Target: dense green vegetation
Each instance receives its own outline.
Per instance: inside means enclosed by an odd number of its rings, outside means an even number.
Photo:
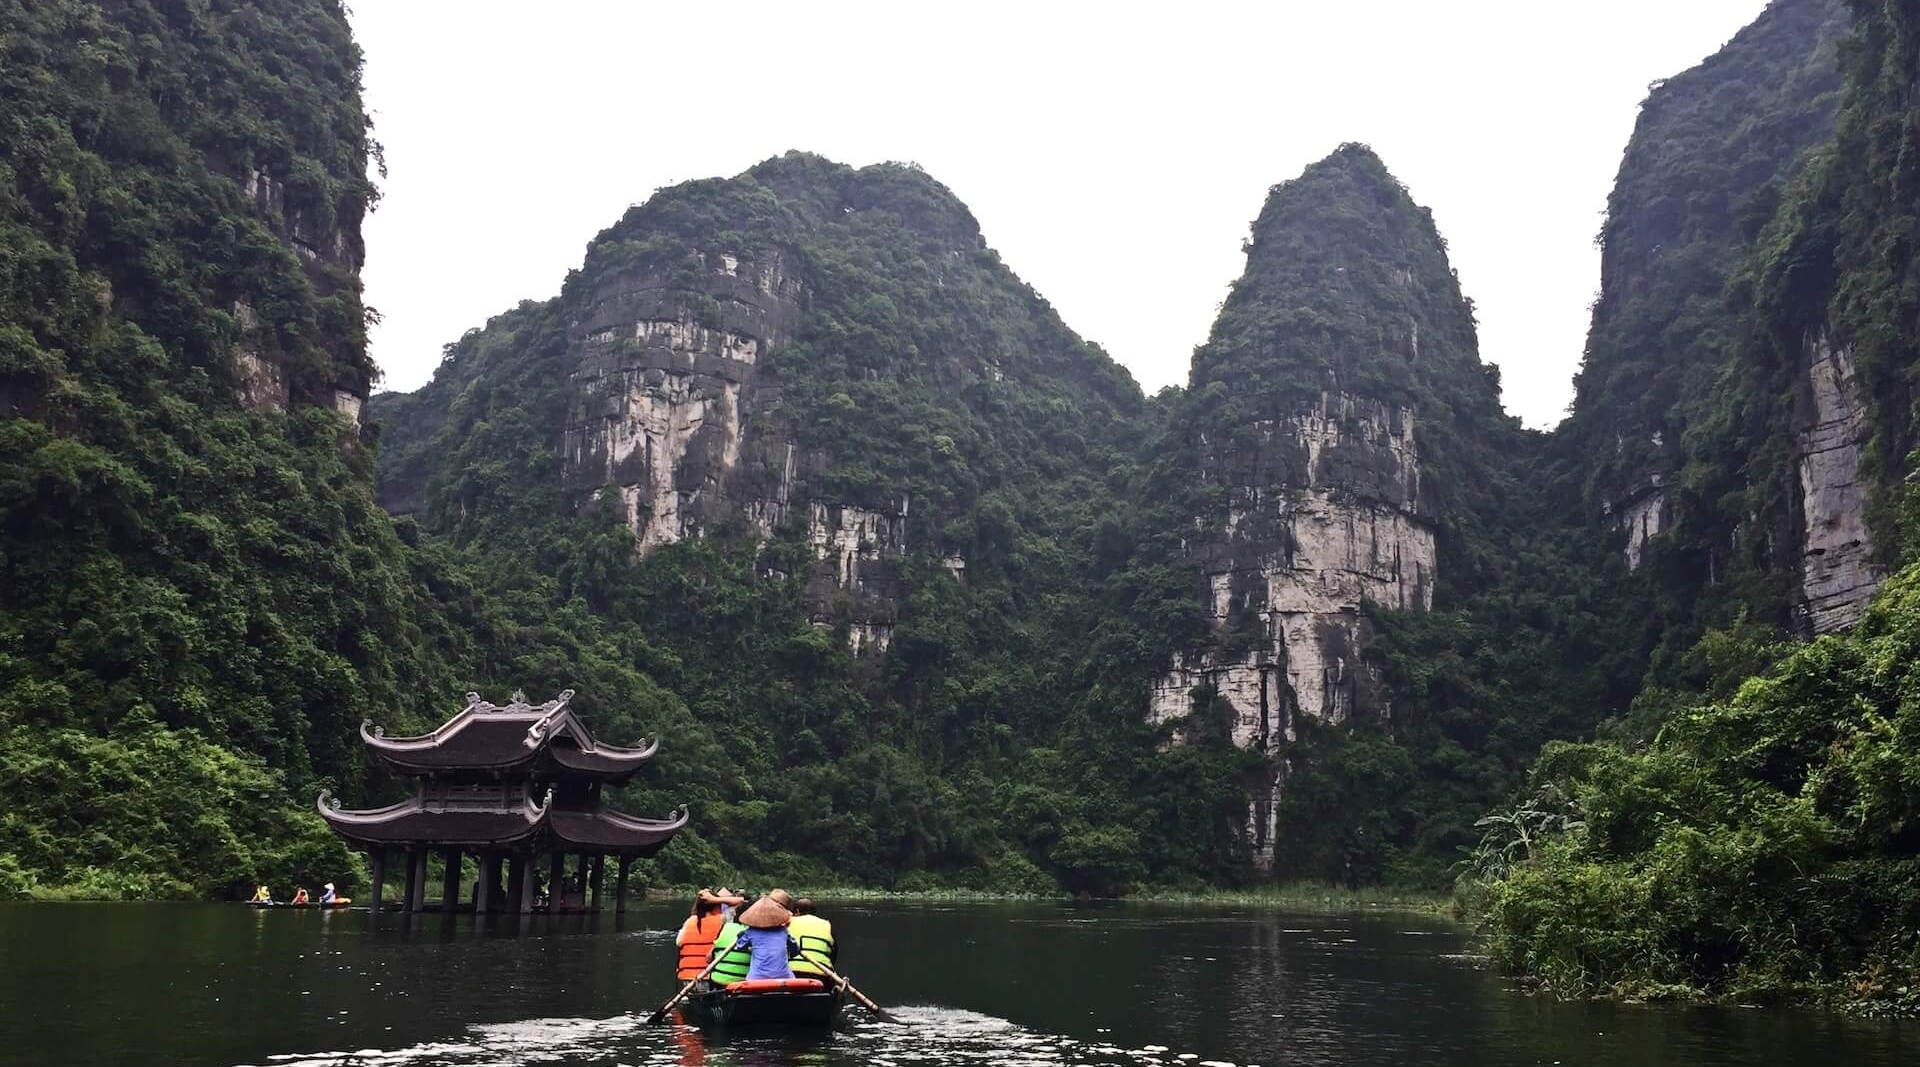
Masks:
[[[358,55],[335,4],[292,0],[238,9],[135,3],[34,2],[0,4],[0,319],[0,813],[0,889],[80,883],[128,890],[206,892],[266,871],[287,877],[305,854],[342,866],[346,855],[312,817],[290,814],[284,787],[352,771],[351,728],[371,706],[409,706],[419,691],[454,684],[436,647],[463,641],[416,592],[416,572],[432,567],[405,554],[366,488],[367,461],[342,418],[303,401],[365,386],[370,373],[357,283],[358,221],[372,199],[366,122],[357,102]],[[233,351],[243,345],[281,367],[296,408],[282,415],[244,409]],[[242,187],[256,171],[284,185],[284,200],[265,210]],[[343,234],[342,258],[303,265],[291,241],[325,248]]]
[[[1730,697],[1677,715],[1640,751],[1605,743],[1555,745],[1540,759],[1527,802],[1493,820],[1476,859],[1495,959],[1558,995],[1723,996],[1745,1001],[1802,997],[1844,1000],[1867,1010],[1920,1011],[1920,702],[1914,682],[1920,647],[1920,568],[1894,577],[1868,618],[1852,631],[1793,649],[1777,667],[1744,683]]]
[[[1793,383],[1816,336],[1855,352],[1873,434],[1862,471],[1875,497],[1868,517],[1884,559],[1910,562],[1913,337],[1915,333],[1912,167],[1907,151],[1920,117],[1912,74],[1917,17],[1904,5],[1861,0],[1844,54],[1847,85],[1834,143],[1809,155],[1764,226],[1750,227],[1721,312],[1734,327],[1712,389],[1695,393],[1680,517],[1712,517],[1749,547],[1723,600],[1756,613],[1705,635],[1689,658],[1705,691],[1647,701],[1614,742],[1554,746],[1543,756],[1519,804],[1488,818],[1468,888],[1485,906],[1496,957],[1510,969],[1561,994],[1825,1000],[1868,1011],[1920,1011],[1920,841],[1913,830],[1920,791],[1920,725],[1911,673],[1920,607],[1920,571],[1910,566],[1890,580],[1867,618],[1851,632],[1796,646],[1766,621],[1766,585],[1783,581],[1766,542],[1784,539],[1764,516],[1781,513],[1792,471]],[[1701,527],[1681,526],[1670,535],[1678,551],[1699,557]]]
[[[694,182],[662,192],[598,238],[556,302],[522,306],[452,346],[436,382],[414,397],[379,398],[375,413],[405,412],[408,438],[388,442],[383,493],[421,502],[426,522],[475,555],[489,588],[544,615],[570,611],[607,628],[626,659],[690,702],[682,733],[671,733],[657,798],[693,801],[696,825],[660,862],[655,877],[683,878],[693,857],[796,880],[914,887],[937,882],[998,891],[1118,890],[1147,877],[1196,885],[1236,877],[1241,865],[1231,828],[1245,756],[1224,744],[1157,753],[1141,720],[1141,695],[1166,612],[1127,609],[1157,577],[1129,569],[1128,506],[1137,450],[1156,416],[1122,369],[1076,337],[982,245],[976,224],[949,192],[915,169],[891,165],[855,170],[794,153],[728,181]],[[815,627],[805,585],[814,558],[791,524],[763,546],[739,530],[662,547],[635,561],[629,531],[608,503],[569,487],[553,436],[529,430],[563,421],[573,358],[564,327],[609,277],[680,271],[688,314],[703,312],[694,265],[728,250],[777,254],[810,293],[803,323],[763,366],[757,390],[780,389],[780,413],[797,447],[831,452],[829,464],[805,471],[791,495],[883,508],[910,498],[899,621],[884,661],[851,656],[844,627]],[[1187,591],[1160,576],[1158,608]],[[966,560],[961,581],[938,565],[949,554]]]
[[[1570,417],[1554,436],[1544,482],[1586,542],[1613,538],[1612,551],[1590,563],[1586,582],[1617,590],[1623,598],[1603,646],[1611,650],[1602,715],[1619,715],[1638,699],[1630,730],[1639,732],[1698,691],[1703,679],[1693,648],[1708,630],[1740,627],[1786,633],[1791,627],[1795,500],[1789,379],[1785,368],[1763,374],[1739,352],[1753,315],[1727,290],[1808,154],[1832,136],[1841,79],[1835,58],[1850,21],[1842,0],[1785,0],[1771,5],[1716,56],[1652,88],[1625,154],[1601,232],[1603,277]],[[1634,504],[1658,500],[1663,534],[1647,541],[1633,574],[1620,558],[1617,524]]]
[[[362,429],[346,403],[372,384],[356,272],[376,150],[357,100],[359,57],[333,0],[0,2],[0,546],[0,896],[209,896],[265,879],[353,882],[355,862],[307,808],[321,787],[371,802],[398,788],[364,765],[355,726],[426,727],[463,693],[577,689],[576,705],[608,740],[660,736],[663,755],[617,804],[647,814],[689,803],[695,823],[639,875],[654,884],[769,877],[793,884],[973,893],[1268,892],[1249,864],[1250,785],[1281,765],[1279,876],[1435,888],[1461,869],[1502,963],[1556,993],[1830,998],[1911,1011],[1920,982],[1920,723],[1910,666],[1920,645],[1920,571],[1904,571],[1858,630],[1802,646],[1791,642],[1794,376],[1810,334],[1853,349],[1870,402],[1873,531],[1889,564],[1911,559],[1914,337],[1914,18],[1889,1],[1780,0],[1718,58],[1653,90],[1608,209],[1605,276],[1574,416],[1558,434],[1527,433],[1506,416],[1434,223],[1365,147],[1350,145],[1274,192],[1253,229],[1248,262],[1184,388],[1150,398],[1000,262],[959,200],[914,166],[845,167],[801,152],[660,192],[597,237],[556,298],[521,304],[453,343],[426,389],[374,398]],[[1203,689],[1179,731],[1145,724],[1148,688],[1178,650],[1250,646],[1255,618],[1212,629],[1192,544],[1231,520],[1217,467],[1326,392],[1415,409],[1421,488],[1407,505],[1438,533],[1433,611],[1366,610],[1383,711],[1340,726],[1307,722],[1269,752],[1235,747],[1228,703]],[[743,494],[696,535],[636,553],[632,524],[657,517],[572,467],[564,428],[581,426],[582,324],[623,285],[670,293],[651,316],[725,329],[744,313],[712,279],[731,257],[780,268],[795,287],[793,319],[744,381],[706,382],[714,423],[745,410],[736,483],[711,452],[689,468],[702,493]],[[863,509],[899,522],[905,549],[874,553],[869,589],[823,565],[807,503]],[[1630,574],[1607,516],[1659,477],[1672,521]],[[1364,498],[1387,476],[1362,449],[1327,489]],[[775,482],[792,509],[756,525]],[[891,637],[884,654],[854,647],[875,624]]]

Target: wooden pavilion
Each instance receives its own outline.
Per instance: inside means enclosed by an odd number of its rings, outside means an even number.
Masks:
[[[606,856],[618,858],[614,910],[624,911],[630,861],[656,854],[689,819],[684,807],[668,820],[639,819],[604,807],[602,790],[628,782],[657,750],[658,741],[638,749],[599,743],[568,707],[573,689],[543,704],[530,706],[518,692],[510,704],[500,707],[469,692],[466,707],[434,731],[415,737],[390,737],[367,721],[360,732],[371,753],[389,768],[417,779],[413,798],[372,810],[346,810],[323,791],[318,809],[336,833],[370,856],[373,908],[380,909],[388,854],[398,850],[406,864],[404,910],[424,912],[428,851],[440,849],[446,858],[439,910],[452,911],[461,905],[461,858],[470,852],[479,858],[479,878],[472,897],[475,912],[533,912],[540,855],[550,856],[546,882],[551,910],[598,910]],[[567,855],[578,856],[579,896],[567,904]]]

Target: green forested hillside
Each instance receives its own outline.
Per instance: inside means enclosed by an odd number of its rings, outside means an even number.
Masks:
[[[1543,757],[1520,804],[1493,817],[1475,860],[1475,892],[1485,894],[1496,957],[1506,966],[1560,993],[1820,999],[1864,1010],[1910,1013],[1920,1006],[1920,823],[1920,724],[1912,681],[1919,572],[1912,565],[1894,575],[1857,628],[1807,643],[1754,644],[1749,633],[1710,633],[1702,648],[1722,651],[1709,702],[1670,714],[1645,747],[1608,743],[1555,746]],[[1886,562],[1911,561],[1912,373],[1917,320],[1911,283],[1914,188],[1906,147],[1920,130],[1915,42],[1920,20],[1906,5],[1860,0],[1845,57],[1847,85],[1835,142],[1809,159],[1745,254],[1729,296],[1738,328],[1724,385],[1710,399],[1747,415],[1746,440],[1778,436],[1794,410],[1787,389],[1816,339],[1858,359],[1871,435],[1860,470],[1870,489],[1868,519]],[[1777,446],[1720,475],[1755,504],[1790,474]]]
[[[1105,610],[1140,594],[1114,573],[1126,562],[1134,465],[1159,416],[1122,369],[1076,336],[982,244],[976,223],[950,193],[919,171],[893,164],[856,170],[793,153],[727,180],[665,189],[598,238],[556,302],[520,307],[452,346],[436,381],[416,396],[376,398],[375,417],[412,427],[384,452],[383,493],[418,504],[426,523],[476,555],[490,583],[548,611],[578,611],[610,626],[630,658],[689,704],[687,734],[668,736],[669,794],[695,802],[694,830],[662,860],[669,878],[709,840],[745,869],[889,885],[936,879],[1005,890],[1118,889],[1151,873],[1164,881],[1234,878],[1233,835],[1195,839],[1193,818],[1223,820],[1238,796],[1235,753],[1153,752],[1139,705],[1155,613]],[[742,431],[749,453],[759,432],[817,458],[790,488],[790,497],[880,509],[907,498],[892,641],[885,658],[850,653],[848,621],[807,589],[814,557],[798,514],[776,527],[765,545],[740,524],[634,556],[631,534],[594,483],[573,484],[554,436],[527,430],[564,421],[582,341],[566,332],[610,281],[643,271],[674,272],[685,298],[671,312],[721,321],[701,290],[697,264],[732,252],[780,261],[809,297],[791,338],[756,369]],[[1089,655],[1088,634],[1126,649],[1124,660]]]
[[[370,374],[357,280],[359,220],[372,200],[366,122],[357,100],[359,58],[336,4],[294,1],[214,8],[33,0],[0,5],[0,372],[0,847],[0,892],[36,883],[146,892],[209,891],[262,872],[283,873],[321,852],[336,866],[345,856],[312,819],[290,807],[284,787],[355,772],[350,729],[373,706],[411,707],[423,692],[457,683],[449,665],[466,640],[416,588],[434,562],[409,553],[373,502],[354,425],[332,410],[336,389],[363,395]],[[276,367],[290,401],[274,412],[245,407],[241,349]]]
[[[1368,148],[1350,144],[1272,192],[1188,386],[1150,397],[1004,265],[954,194],[911,164],[850,168],[802,152],[660,191],[596,237],[553,299],[521,303],[455,341],[423,390],[375,396],[357,273],[379,155],[358,100],[360,60],[336,1],[0,0],[0,818],[0,895],[213,896],[260,879],[353,881],[353,859],[309,811],[320,788],[372,802],[400,788],[363,765],[356,726],[426,727],[466,693],[579,691],[575,705],[608,740],[661,737],[661,756],[618,803],[640,813],[689,804],[693,825],[639,874],[655,884],[771,876],[792,884],[1107,893],[1296,878],[1445,885],[1466,868],[1501,961],[1557,990],[1849,996],[1904,1010],[1915,986],[1915,721],[1907,681],[1916,575],[1904,571],[1858,629],[1802,645],[1818,523],[1875,578],[1910,560],[1913,467],[1915,18],[1890,0],[1779,0],[1718,57],[1652,90],[1608,208],[1600,297],[1573,416],[1556,434],[1527,433],[1500,410],[1498,374],[1477,358],[1474,319],[1432,220]],[[1830,417],[1811,379],[1812,352],[1857,367],[1860,416]],[[1814,508],[1813,445],[1865,458]]]

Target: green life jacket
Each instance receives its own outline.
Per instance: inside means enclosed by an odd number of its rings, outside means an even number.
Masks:
[[[719,962],[710,973],[709,979],[716,984],[725,985],[747,979],[751,963],[751,954],[747,946],[736,946],[738,935],[746,930],[745,926],[735,921],[730,921],[724,925],[714,944],[714,952],[718,954]]]
[[[797,942],[802,954],[791,961],[791,967],[797,976],[825,978],[821,965],[834,969],[836,961],[836,947],[830,923],[818,915],[793,916],[787,931]]]

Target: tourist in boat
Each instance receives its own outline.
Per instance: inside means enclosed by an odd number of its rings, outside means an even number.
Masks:
[[[690,914],[674,938],[679,951],[677,976],[679,981],[687,981],[697,978],[704,972],[720,933],[727,923],[725,912],[728,906],[728,902],[703,887],[697,894]],[[731,898],[735,903],[740,898]]]
[[[270,905],[274,904],[269,887],[265,885],[259,885],[249,903],[260,905]]]
[[[303,887],[297,887],[294,895],[290,903],[296,906],[305,906],[310,903],[308,891]]]
[[[744,947],[750,959],[746,980],[777,979],[791,979],[795,976],[790,964],[791,957],[799,954],[799,948],[787,931],[792,915],[777,897],[788,896],[781,890],[774,891],[740,912],[739,923],[746,928],[737,935],[731,947],[735,953]]]
[[[320,900],[321,905],[333,905],[338,899],[334,884],[329,882],[324,884]]]
[[[727,918],[715,940],[713,953],[717,959],[709,976],[711,982],[722,986],[746,980],[751,964],[751,957],[747,947],[736,943],[740,934],[745,932],[746,928],[739,920],[739,913],[751,906],[751,898],[745,898],[741,905],[735,907],[731,916]]]
[[[801,897],[792,905],[792,916],[787,931],[798,947],[800,954],[790,961],[795,977],[827,981],[826,970],[836,969],[837,949],[830,921],[814,913],[816,904],[809,898]]]

